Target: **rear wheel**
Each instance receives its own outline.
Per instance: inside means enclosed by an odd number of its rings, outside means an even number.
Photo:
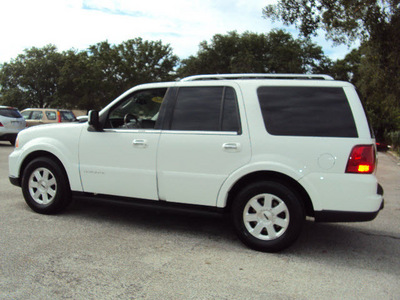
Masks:
[[[232,216],[234,225],[238,236],[243,243],[253,249],[266,252],[276,252],[284,249],[291,245],[299,237],[305,218],[304,209],[301,200],[298,196],[285,185],[280,183],[267,181],[268,182],[256,182],[246,187],[239,192],[234,201],[232,209]]]
[[[71,194],[68,182],[68,179],[63,169],[52,159],[45,157],[35,159],[28,164],[23,173],[22,182],[22,190],[26,203],[36,212],[44,214],[54,214],[64,210],[71,200]]]

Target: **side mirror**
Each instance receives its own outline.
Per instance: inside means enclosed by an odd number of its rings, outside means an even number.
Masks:
[[[90,110],[88,116],[88,122],[91,128],[95,131],[102,131],[101,125],[99,119],[99,112],[95,110]]]

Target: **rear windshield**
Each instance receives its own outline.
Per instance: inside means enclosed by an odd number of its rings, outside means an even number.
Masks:
[[[66,122],[71,122],[76,120],[76,118],[74,114],[72,113],[74,112],[68,111],[60,111],[61,119],[61,121]]]
[[[9,108],[0,108],[0,116],[2,116],[12,118],[23,118],[17,109]]]
[[[260,105],[266,129],[271,135],[300,136],[337,137],[358,137],[358,135],[353,116],[343,88],[329,87],[261,87],[257,90]]]

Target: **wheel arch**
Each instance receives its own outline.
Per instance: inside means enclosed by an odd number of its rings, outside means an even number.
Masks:
[[[228,192],[225,209],[228,211],[230,211],[234,200],[239,191],[248,184],[259,181],[269,181],[276,182],[282,184],[286,186],[297,194],[302,201],[305,211],[306,215],[313,217],[314,215],[314,208],[310,197],[304,187],[295,180],[287,175],[274,171],[257,171],[252,173],[251,173],[244,176],[237,181],[235,183]]]
[[[59,158],[55,155],[52,153],[47,151],[39,150],[40,151],[36,151],[32,152],[25,157],[21,165],[19,172],[19,183],[21,186],[22,180],[22,178],[24,171],[29,163],[35,159],[41,157],[45,157],[50,159],[54,161],[61,169],[64,174],[68,179],[67,183],[69,188],[70,188],[70,184],[68,174],[63,164]]]

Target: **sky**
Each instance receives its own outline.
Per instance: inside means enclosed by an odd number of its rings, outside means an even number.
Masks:
[[[262,8],[277,0],[142,0],[0,0],[0,26],[1,30],[0,49],[0,64],[10,61],[23,53],[26,48],[36,47],[40,48],[49,44],[53,44],[61,51],[73,49],[78,50],[85,50],[90,46],[106,40],[112,44],[118,44],[127,40],[139,37],[154,41],[160,40],[165,44],[170,44],[175,54],[182,59],[197,53],[200,41],[210,41],[215,34],[224,34],[235,30],[240,34],[246,31],[258,33],[267,33],[275,28],[284,29],[296,36],[297,32],[294,27],[286,27],[281,24],[272,22],[262,17]],[[345,46],[333,47],[331,42],[325,40],[324,36],[319,36],[314,42],[323,47],[324,53],[332,59],[343,58],[350,50]]]

